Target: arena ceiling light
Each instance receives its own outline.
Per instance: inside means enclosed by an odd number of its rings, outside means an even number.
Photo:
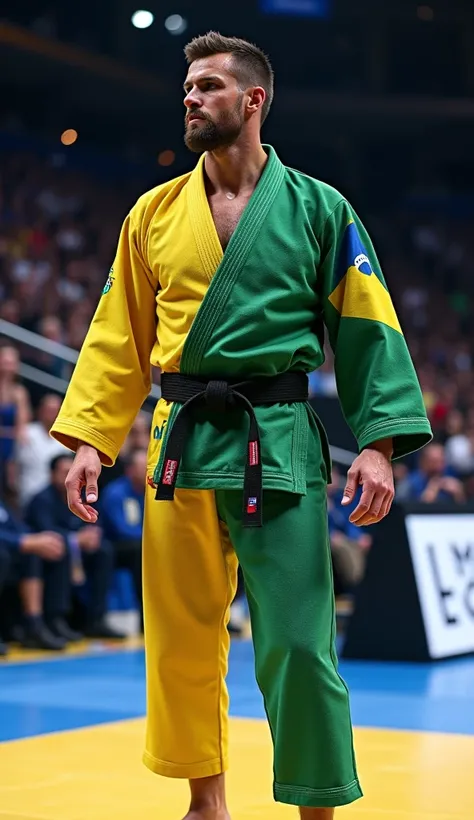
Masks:
[[[170,34],[175,35],[180,35],[186,30],[187,26],[187,22],[180,14],[174,14],[167,17],[165,21],[165,27]]]
[[[74,129],[66,129],[61,135],[60,139],[62,144],[66,146],[72,145],[77,141],[78,137],[78,132]]]
[[[151,26],[154,21],[154,15],[150,11],[146,10],[136,10],[132,16],[131,21],[134,26],[139,29],[145,29]]]

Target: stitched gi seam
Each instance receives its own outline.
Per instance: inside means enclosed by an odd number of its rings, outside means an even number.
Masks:
[[[375,430],[383,430],[387,428],[398,428],[404,425],[418,425],[421,421],[426,427],[427,423],[426,418],[422,417],[404,417],[373,424],[365,429],[363,433],[359,438],[363,438],[370,434]]]
[[[216,763],[221,764],[222,762],[222,758],[214,758],[207,760],[195,761],[191,763],[182,764],[171,761],[165,761],[152,755],[147,751],[145,751],[145,755],[150,759],[160,765],[167,767],[177,767],[182,768],[186,766],[192,767],[197,766],[207,765]]]
[[[242,481],[243,477],[243,471],[241,472],[207,471],[203,469],[198,472],[190,471],[180,471],[178,475],[182,478],[194,479],[207,478],[232,478]],[[268,472],[263,471],[263,478],[275,478],[293,484],[294,482],[292,477],[281,473],[266,471]]]
[[[221,528],[219,523],[219,539],[226,577],[227,582],[226,599],[224,610],[221,619],[219,627],[219,640],[218,653],[219,663],[218,678],[219,682],[218,687],[218,717],[219,735],[220,763],[223,770],[225,762],[224,750],[222,746],[223,739],[221,715],[222,679],[220,664],[222,659],[222,642],[221,638],[223,630],[226,630],[225,621],[226,613],[232,601],[231,594],[231,588],[228,562],[226,557]],[[216,515],[218,515],[217,504],[215,500],[216,508]],[[229,533],[229,544],[231,542]]]
[[[336,794],[342,794],[354,788],[359,786],[359,780],[355,779],[346,785],[341,787],[323,788],[316,788],[303,786],[282,784],[277,782],[275,784],[276,788],[301,793],[308,793],[321,796]]]
[[[357,777],[357,768],[354,747],[353,727],[350,717],[350,704],[349,691],[346,682],[339,673],[337,655],[335,650],[336,628],[336,621],[335,600],[333,596],[332,601],[332,608],[331,629],[329,647],[329,654],[336,674],[343,686],[346,692],[348,703],[349,721],[351,740],[351,753],[353,770]],[[334,587],[334,579],[331,550],[329,535],[326,539],[326,547],[328,555],[329,568],[331,579],[331,586]],[[358,782],[356,778],[345,788],[348,789]],[[327,501],[326,506],[327,509]]]
[[[110,453],[113,453],[115,458],[118,450],[117,445],[111,440],[106,437],[95,429],[90,428],[80,422],[74,420],[70,420],[62,417],[56,429],[59,433],[63,431],[69,435],[69,429],[72,433],[85,432],[96,441],[105,444]],[[104,454],[109,455],[109,452]]]

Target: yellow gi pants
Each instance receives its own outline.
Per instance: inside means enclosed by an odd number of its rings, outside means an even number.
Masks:
[[[143,579],[147,680],[147,731],[144,763],[155,773],[170,777],[199,778],[224,772],[228,765],[228,695],[225,680],[230,639],[226,628],[231,604],[236,591],[238,562],[226,529],[218,517],[213,490],[176,490],[174,502],[158,502],[154,500],[155,491],[147,486],[144,527]]]

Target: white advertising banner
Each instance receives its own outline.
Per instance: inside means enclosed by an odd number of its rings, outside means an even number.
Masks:
[[[474,652],[474,514],[436,514],[432,515],[407,515],[406,527],[430,656],[434,659]]]

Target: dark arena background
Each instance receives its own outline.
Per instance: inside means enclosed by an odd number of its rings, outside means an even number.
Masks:
[[[282,161],[339,189],[353,205],[373,239],[421,385],[434,439],[424,450],[394,464],[396,495],[390,515],[377,526],[357,530],[340,504],[346,473],[357,447],[341,411],[329,345],[324,365],[310,377],[311,401],[328,431],[334,468],[328,506],[337,617],[339,669],[349,688],[363,798],[335,815],[360,820],[467,820],[474,818],[474,336],[474,5],[471,0],[358,0],[242,0],[224,3],[188,0],[146,0],[143,9],[128,0],[3,1],[0,14],[0,819],[5,820],[172,820],[186,814],[187,784],[153,777],[140,763],[145,729],[145,663],[140,612],[140,547],[145,460],[153,409],[160,396],[160,372],[153,371],[153,388],[135,421],[116,464],[100,475],[100,498],[109,499],[105,530],[70,529],[60,492],[53,525],[45,523],[43,499],[64,481],[68,452],[48,436],[113,261],[121,223],[142,192],[193,169],[196,159],[183,144],[184,44],[211,29],[252,40],[269,53],[276,75],[275,99],[262,139],[275,147]],[[231,702],[231,765],[228,799],[236,820],[266,820],[296,816],[291,807],[273,803],[271,793],[271,745],[262,699],[256,684],[247,600],[242,584],[230,610],[231,651],[228,679]],[[68,634],[61,638],[47,624],[48,607],[54,607],[64,594]],[[61,549],[51,530],[66,532],[71,575],[60,578],[54,567]],[[43,560],[44,573],[17,573],[15,554],[22,550]],[[109,573],[90,557],[106,538],[114,561]],[[102,598],[101,615],[85,630],[92,586]]]

